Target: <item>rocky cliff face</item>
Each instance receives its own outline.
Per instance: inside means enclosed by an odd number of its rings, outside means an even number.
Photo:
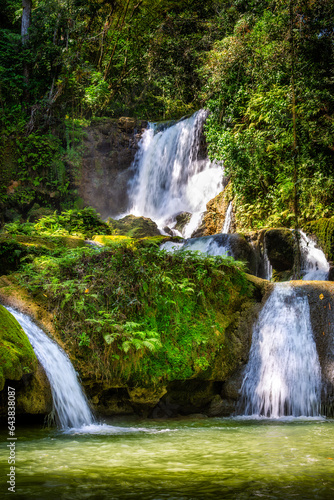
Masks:
[[[132,118],[123,117],[118,120],[108,119],[102,119],[95,122],[84,130],[84,135],[82,147],[82,159],[78,167],[71,165],[72,172],[79,196],[82,200],[83,204],[93,206],[104,218],[124,212],[128,206],[127,185],[132,173],[130,167],[137,151],[142,132],[147,125],[146,121],[137,121]]]

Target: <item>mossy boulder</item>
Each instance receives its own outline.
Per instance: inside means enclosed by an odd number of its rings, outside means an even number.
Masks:
[[[0,234],[0,275],[4,275],[16,271],[19,267],[22,259],[30,255],[34,256],[45,255],[63,247],[68,248],[76,248],[85,246],[85,239],[74,236],[58,236],[46,237],[23,235],[14,235],[6,233]]]
[[[325,254],[328,260],[334,261],[334,217],[330,218],[322,218],[316,221],[308,223],[306,227],[307,231],[316,237],[317,242],[321,247]]]
[[[133,246],[133,239],[130,237],[122,235],[95,235],[92,240],[92,242],[100,246],[114,247],[117,246]]]
[[[295,243],[293,235],[289,229],[282,228],[280,229],[270,229],[265,232],[265,241],[268,257],[271,264],[274,269],[279,272],[286,271],[292,269],[294,264],[294,249]]]
[[[141,238],[151,236],[156,236],[161,234],[158,228],[156,223],[150,219],[145,217],[137,217],[133,215],[129,215],[119,220],[108,219],[108,223],[113,230],[115,234],[127,236],[135,238]]]
[[[37,367],[37,359],[29,340],[22,328],[16,320],[4,307],[0,305],[0,357],[1,361],[0,368],[0,390],[4,389],[5,380],[20,380],[24,374],[32,373]]]

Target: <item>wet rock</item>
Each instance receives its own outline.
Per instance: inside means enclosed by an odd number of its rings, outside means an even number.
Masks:
[[[103,218],[125,212],[128,206],[128,182],[133,175],[130,167],[137,151],[142,132],[148,123],[143,121],[137,121],[133,118],[123,117],[118,120],[110,119],[98,119],[85,129],[83,140],[83,156],[79,166],[75,164],[69,166],[73,176],[74,184],[78,191],[78,195],[81,199],[82,204],[92,206],[100,213]]]
[[[53,405],[50,384],[41,365],[39,363],[37,370],[32,376],[28,383],[24,384],[25,385],[17,390],[17,411],[20,413],[25,413],[33,415],[37,415],[39,414],[46,415],[50,413]]]
[[[207,411],[207,415],[210,417],[219,417],[230,416],[235,412],[235,408],[236,406],[235,401],[224,399],[222,399],[220,395],[216,395],[211,401],[210,405]]]
[[[128,392],[131,406],[136,410],[136,412],[146,417],[154,407],[158,404],[160,399],[167,393],[167,389],[164,385],[159,387],[136,387],[134,388],[128,387]]]
[[[173,236],[173,231],[167,226],[166,225],[163,229],[164,232],[171,236]]]
[[[269,260],[274,269],[279,272],[283,271],[292,270],[294,263],[294,251],[295,241],[292,232],[288,229],[283,228],[281,229],[271,229],[266,231],[265,236],[265,241]]]
[[[334,373],[333,369],[334,363],[334,283],[323,281],[292,281],[292,286],[296,287],[302,294],[306,294],[309,302],[312,327],[320,363],[322,376],[321,413],[329,417],[334,417]]]
[[[184,228],[189,222],[192,214],[188,212],[182,212],[177,215],[176,216],[176,222],[175,229],[180,232],[182,233],[182,232]]]
[[[24,374],[33,373],[37,367],[37,358],[29,341],[27,336],[18,322],[4,307],[0,305],[0,356],[1,360],[0,369],[0,391],[4,388],[5,380],[20,380]]]
[[[192,234],[192,237],[197,237],[217,234],[222,232],[225,220],[226,213],[230,202],[232,201],[232,191],[230,186],[225,188],[224,191],[220,192],[217,196],[208,202],[206,206],[206,211],[204,214],[202,222],[198,229]],[[235,232],[236,228],[234,216],[232,213],[232,221],[230,229],[230,232]],[[228,180],[228,179],[224,178],[227,187]]]

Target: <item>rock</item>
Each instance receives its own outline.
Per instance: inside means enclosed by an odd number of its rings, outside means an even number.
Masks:
[[[321,401],[322,403],[321,414],[333,418],[334,416],[334,373],[333,369],[334,363],[334,345],[333,341],[334,313],[334,283],[322,281],[292,281],[291,284],[302,293],[307,295],[308,300],[310,307],[310,313],[313,333],[316,344],[321,368],[322,382],[322,388]]]
[[[27,383],[18,387],[17,394],[17,404],[16,409],[18,413],[25,413],[33,415],[41,414],[46,415],[52,411],[53,404],[51,390],[49,382],[41,365],[38,363],[38,368]]]
[[[241,367],[224,383],[222,391],[222,395],[226,400],[226,398],[230,400],[236,401],[239,399],[240,391],[243,379],[244,369],[244,367]]]
[[[322,218],[316,221],[308,223],[306,226],[306,230],[314,236],[319,246],[321,247],[329,261],[334,262],[334,217],[330,218]]]
[[[271,264],[274,269],[279,272],[290,270],[294,267],[294,253],[295,241],[292,233],[289,229],[283,228],[281,229],[271,229],[266,231],[265,236],[265,241],[268,257]]]
[[[211,401],[210,405],[207,411],[207,415],[210,417],[218,417],[231,416],[235,411],[236,404],[235,401],[228,400],[224,399],[222,399],[220,395],[216,395]]]
[[[163,229],[164,232],[171,236],[173,236],[173,231],[167,226],[166,225]]]
[[[119,220],[108,219],[108,223],[115,232],[116,234],[136,238],[140,238],[152,236],[157,236],[161,234],[155,222],[148,218],[142,217],[137,217],[133,215],[129,215]]]
[[[131,406],[136,409],[136,411],[146,417],[150,411],[156,406],[161,398],[166,394],[167,390],[165,386],[160,387],[133,387],[135,388],[128,387],[128,390],[130,401]]]
[[[174,228],[175,229],[180,232],[182,233],[182,232],[184,228],[189,222],[192,214],[188,212],[182,212],[175,216],[176,222],[176,224]]]
[[[0,305],[0,357],[1,361],[0,368],[0,391],[4,388],[5,380],[20,380],[24,374],[33,373],[37,368],[37,359],[32,347],[24,331],[17,321],[4,307]]]
[[[84,130],[83,145],[82,143],[83,155],[80,164],[74,163],[69,165],[77,191],[83,205],[93,206],[101,215],[103,219],[126,211],[128,204],[128,182],[133,175],[130,167],[134,159],[143,128],[148,124],[143,121],[137,121],[133,118],[123,117],[118,120],[112,119],[99,119],[94,121]]]
[[[232,200],[232,193],[231,186],[228,186],[214,198],[207,203],[206,208],[201,225],[192,235],[192,237],[197,237],[217,234],[221,232],[223,228],[226,214],[229,204]],[[236,228],[234,218],[232,215],[232,222],[230,232],[235,232]],[[225,182],[228,183],[228,179],[225,179]]]

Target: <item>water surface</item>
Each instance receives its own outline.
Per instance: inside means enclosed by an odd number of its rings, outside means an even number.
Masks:
[[[109,422],[110,426],[90,426],[66,433],[55,430],[17,426],[17,472],[16,493],[7,493],[16,499],[141,499],[149,500],[170,499],[247,499],[258,498],[281,499],[334,499],[334,475],[333,420],[309,419],[281,420],[197,419],[153,421],[127,420],[118,419]],[[5,429],[1,435],[0,463],[2,482],[1,491],[7,491],[4,478],[8,471],[6,442],[7,434]]]

